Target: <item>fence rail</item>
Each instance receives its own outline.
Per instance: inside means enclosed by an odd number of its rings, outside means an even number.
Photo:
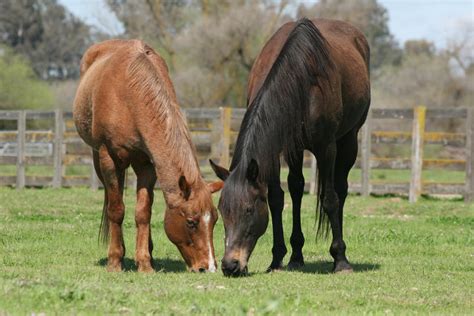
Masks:
[[[355,167],[361,170],[360,182],[350,184],[350,191],[364,194],[407,194],[411,202],[415,202],[421,194],[454,194],[463,195],[466,201],[474,201],[474,118],[473,109],[430,109],[420,106],[413,109],[372,109],[369,113],[368,118],[359,135],[360,151]],[[28,111],[0,111],[0,121],[16,121],[16,130],[0,130],[0,165],[16,165],[16,175],[2,175],[0,169],[0,185],[7,185],[22,188],[26,186],[90,186],[96,189],[100,184],[94,172],[89,148],[85,145],[76,133],[72,119],[72,113],[58,110],[52,112]],[[182,109],[198,152],[200,163],[207,164],[207,158],[217,159],[224,167],[229,165],[241,120],[245,114],[245,109],[221,108],[210,109]],[[422,182],[422,171],[432,169],[439,169],[465,172],[465,183],[442,183]],[[375,169],[409,169],[411,175],[409,183],[382,183],[371,181],[371,172]],[[424,158],[424,145],[440,145],[464,149],[464,159],[428,159]],[[450,119],[464,120],[465,133],[453,133],[426,131],[426,121],[431,120],[447,120]],[[399,158],[374,156],[373,147],[381,144],[396,146],[411,145],[411,157]],[[386,130],[373,130],[376,122],[383,122],[387,119],[401,121],[411,120],[412,131]],[[306,155],[305,166],[311,168],[311,175],[306,187],[312,193],[316,192],[316,162],[310,155]],[[41,175],[33,176],[25,174],[26,167],[31,165],[52,166],[53,171],[49,176]],[[84,176],[66,176],[65,169],[70,166],[84,166],[89,169]],[[30,121],[48,120],[50,124],[47,130],[27,130]]]

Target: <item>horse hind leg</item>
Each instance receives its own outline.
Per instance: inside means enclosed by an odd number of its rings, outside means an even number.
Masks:
[[[289,191],[292,199],[292,214],[293,222],[292,231],[290,239],[290,243],[292,248],[292,254],[288,266],[288,270],[297,269],[304,266],[304,260],[302,250],[305,241],[301,226],[301,203],[304,190],[305,180],[302,172],[303,158],[303,151],[294,157],[287,158],[287,162],[289,167],[289,173],[287,178]]]
[[[348,191],[348,183],[347,179],[350,170],[356,161],[358,148],[357,136],[357,132],[355,129],[342,138],[337,143],[337,155],[335,165],[335,189],[337,193],[339,201],[338,218],[340,225],[340,239],[333,239],[331,246],[330,251],[335,260],[334,267],[334,272],[348,271],[352,271],[352,268],[347,259],[345,254],[346,246],[343,240],[343,210]]]
[[[156,182],[156,174],[153,166],[146,158],[146,161],[132,161],[132,166],[137,176],[137,186],[136,191],[137,201],[135,215],[135,221],[137,230],[136,241],[136,246],[135,261],[138,267],[139,272],[153,272],[152,261],[152,255],[153,245],[151,235],[151,230],[150,225],[154,195],[153,189]]]
[[[335,140],[329,143],[320,157],[324,161],[319,167],[322,178],[323,176],[322,183],[323,187],[321,188],[322,202],[322,208],[329,219],[333,238],[330,248],[330,253],[334,260],[333,272],[351,271],[352,269],[345,255],[346,246],[342,234],[342,215],[340,207],[341,203],[339,195],[336,191],[335,182],[335,173],[337,169],[336,162],[337,155],[343,155],[343,153],[337,153],[338,146]]]
[[[106,202],[105,208],[106,214],[103,220],[108,222],[103,223],[104,227],[108,227],[108,232],[104,232],[110,236],[108,252],[107,270],[112,272],[115,271],[121,271],[121,266],[122,260],[125,254],[125,249],[122,230],[122,224],[124,217],[125,207],[123,201],[123,193],[125,169],[118,167],[110,155],[106,146],[102,145],[99,149],[98,153],[94,153],[95,158],[98,162],[100,173],[99,177],[103,183],[105,188]]]

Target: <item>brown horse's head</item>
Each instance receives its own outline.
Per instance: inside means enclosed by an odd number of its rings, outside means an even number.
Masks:
[[[247,267],[248,260],[259,238],[266,230],[268,223],[268,217],[267,194],[266,186],[259,182],[258,177],[258,164],[253,158],[243,174],[238,168],[229,173],[225,168],[215,165],[211,160],[211,165],[217,176],[226,182],[221,194],[219,205],[219,209],[223,219],[225,230],[225,254],[222,260],[222,269],[225,276],[237,276],[246,275],[248,270]]]
[[[189,269],[195,272],[215,272],[217,268],[214,252],[213,241],[213,229],[218,217],[216,209],[213,204],[211,194],[221,189],[223,185],[221,181],[212,183],[205,185],[191,185],[187,182],[185,176],[180,176],[179,183],[180,194],[175,198],[171,198],[168,202],[168,206],[165,216],[165,231],[169,239],[176,245],[183,257]]]

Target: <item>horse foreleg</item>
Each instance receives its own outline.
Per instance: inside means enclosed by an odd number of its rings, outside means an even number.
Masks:
[[[292,214],[293,220],[292,233],[290,238],[290,242],[292,247],[292,254],[288,266],[289,269],[296,269],[304,266],[304,260],[302,250],[305,241],[301,226],[301,203],[304,190],[305,180],[302,172],[303,156],[303,151],[296,157],[287,158],[287,162],[289,167],[289,172],[287,180],[288,182],[288,186],[292,201]]]
[[[274,181],[269,182],[268,187],[268,203],[270,208],[272,220],[273,236],[273,245],[272,252],[273,258],[271,263],[266,272],[269,272],[282,269],[282,261],[287,252],[284,239],[283,231],[282,218],[282,214],[284,203],[284,193],[281,188],[279,179],[275,179]]]
[[[135,221],[137,230],[136,241],[136,246],[135,261],[138,267],[138,271],[143,272],[152,272],[152,252],[153,248],[150,225],[152,210],[153,198],[154,196],[153,189],[156,182],[156,177],[155,170],[152,164],[147,161],[132,161],[132,166],[137,176],[137,186],[136,191],[137,201],[135,215]]]

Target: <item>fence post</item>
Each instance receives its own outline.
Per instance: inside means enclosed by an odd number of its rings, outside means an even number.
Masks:
[[[26,111],[18,111],[17,128],[17,158],[16,173],[17,171],[16,188],[19,189],[23,189],[25,186],[25,163],[26,131]]]
[[[466,125],[466,190],[464,198],[466,202],[474,202],[474,108],[468,108],[467,118]]]
[[[370,192],[370,168],[371,146],[371,136],[372,112],[373,111],[369,110],[365,123],[362,129],[361,146],[361,196],[369,196]]]
[[[422,187],[422,177],[423,157],[424,135],[425,127],[426,107],[422,106],[417,106],[414,110],[412,137],[411,165],[411,179],[409,193],[409,202],[412,203],[416,202],[419,197],[421,193]]]
[[[63,113],[62,109],[57,109],[53,112],[55,113],[55,124],[54,147],[54,169],[53,182],[52,184],[53,188],[60,188],[62,185],[62,176],[63,172],[62,168],[63,148],[63,138],[64,128]]]
[[[231,121],[232,111],[232,107],[220,107],[220,130],[218,151],[219,157],[219,163],[220,165],[228,167],[230,163],[230,153],[229,155],[230,147]]]
[[[313,154],[311,154],[311,173],[310,182],[309,193],[313,195],[317,195],[318,177],[317,160]]]

